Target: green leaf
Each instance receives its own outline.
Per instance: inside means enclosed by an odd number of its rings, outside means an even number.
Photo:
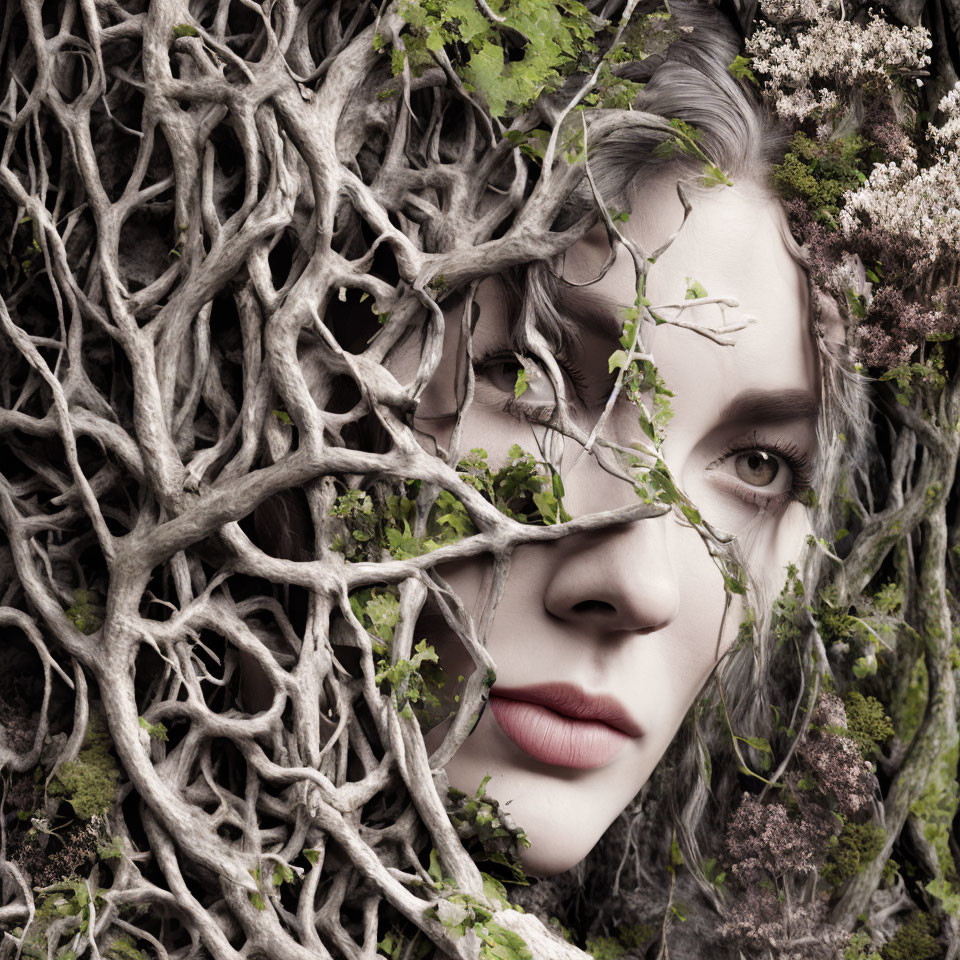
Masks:
[[[760,752],[772,755],[772,749],[769,743],[765,738],[759,737],[736,737],[741,741],[746,743],[751,747]]]
[[[272,413],[279,421],[288,426],[292,426],[293,422],[289,414],[285,411],[281,409],[274,409]]]
[[[493,904],[503,909],[508,909],[510,906],[509,899],[505,888],[500,881],[486,873],[482,873],[484,896]]]
[[[485,42],[472,55],[464,74],[469,87],[482,94],[492,114],[502,117],[506,113],[508,85],[503,82],[504,61],[502,48],[492,42]]]
[[[703,164],[701,180],[702,185],[709,187],[720,186],[734,186],[734,182],[727,175],[722,169],[712,162],[707,162]]]
[[[623,368],[627,366],[628,358],[628,353],[624,350],[616,350],[608,359],[608,372],[611,373],[615,370]]]
[[[743,595],[746,593],[746,586],[737,578],[733,577],[728,574],[724,574],[723,577],[725,588],[730,592],[734,594]]]
[[[428,874],[438,887],[442,885],[443,881],[442,870],[439,859],[438,853],[435,849],[431,849],[429,859]]]
[[[150,737],[159,741],[168,741],[168,735],[167,729],[163,723],[152,724],[141,716],[138,720],[140,727],[146,730]]]
[[[701,283],[695,279],[687,277],[685,280],[686,284],[686,288],[684,298],[686,300],[699,299],[708,297],[708,293]]]
[[[487,932],[482,938],[480,954],[481,960],[533,960],[533,955],[526,943],[520,936],[495,923],[487,923]]]
[[[191,37],[199,37],[199,32],[195,27],[186,23],[181,23],[173,26],[173,33],[176,38]]]
[[[317,849],[309,848],[302,851],[304,856],[312,865],[316,865],[319,861],[319,852]]]
[[[747,81],[755,86],[759,86],[759,82],[752,69],[752,59],[739,54],[728,67],[728,71],[735,79]]]
[[[518,398],[526,392],[529,386],[525,369],[521,369],[517,372],[514,390],[515,398]]]

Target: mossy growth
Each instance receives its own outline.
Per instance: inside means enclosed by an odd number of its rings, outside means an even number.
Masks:
[[[922,721],[928,697],[929,683],[928,672],[922,654],[908,648],[903,651],[903,666],[898,672],[902,678],[892,688],[889,696],[885,698],[894,724],[896,734],[902,742],[909,743],[919,728]]]
[[[866,931],[860,930],[851,935],[843,950],[842,960],[881,960],[880,954],[872,949],[870,937]]]
[[[528,881],[520,864],[521,849],[531,846],[523,830],[518,828],[496,799],[486,795],[486,784],[490,779],[489,775],[484,778],[475,794],[470,795],[454,787],[449,787],[445,804],[448,815],[458,835],[476,862],[485,864],[491,873],[499,873],[499,880],[525,885]]]
[[[75,931],[85,932],[89,924],[90,912],[90,892],[85,882],[78,880],[69,880],[44,889],[36,901],[36,910],[33,920],[26,929],[14,929],[14,936],[24,936],[21,956],[30,960],[46,960],[50,954],[50,941],[53,940],[53,955],[60,960],[70,960],[77,955],[70,950],[56,950],[63,937],[72,937]],[[105,904],[102,895],[104,891],[97,889],[94,893],[96,910],[101,911]],[[144,954],[120,956],[106,955],[112,960],[140,960]],[[77,925],[64,929],[59,928],[58,922],[69,918],[77,918]]]
[[[618,939],[608,936],[602,936],[587,939],[584,950],[598,960],[619,960],[626,952],[626,948]]]
[[[166,727],[161,721],[153,725],[142,716],[138,718],[139,725],[142,729],[146,730],[149,736],[154,739],[165,742],[168,740],[168,732]]]
[[[66,615],[83,634],[91,634],[99,630],[103,623],[105,611],[100,595],[93,591],[78,588],[74,593],[74,602],[64,610]]]
[[[813,611],[813,615],[821,635],[825,643],[839,643],[847,640],[856,634],[860,626],[857,620],[850,612],[849,607],[841,603],[839,592],[833,585],[822,588],[819,594],[819,602]]]
[[[899,928],[892,939],[885,945],[881,952],[882,960],[938,960],[942,955],[942,948],[936,937],[939,928],[933,918],[926,913],[918,911],[910,916]]]
[[[802,638],[806,624],[805,594],[803,584],[799,578],[797,566],[789,564],[787,568],[787,577],[780,594],[774,605],[774,631],[779,643],[798,644]]]
[[[63,797],[70,802],[78,818],[87,820],[107,812],[113,801],[122,778],[120,769],[112,751],[112,743],[103,717],[99,714],[91,714],[86,734],[80,751],[76,759],[62,765],[49,786],[50,795]]]
[[[925,886],[926,891],[939,899],[945,913],[960,913],[960,881],[951,847],[951,834],[960,799],[960,788],[957,781],[957,769],[960,756],[960,741],[955,732],[946,743],[942,743],[936,760],[929,769],[923,794],[911,806],[910,813],[936,857],[937,876]]]
[[[102,955],[107,960],[147,960],[147,955],[137,948],[133,940],[128,937],[120,937],[112,942],[109,947]]]
[[[821,873],[823,880],[831,886],[838,886],[862,872],[866,865],[878,855],[883,846],[886,836],[884,829],[871,823],[861,824],[847,823],[838,837],[831,838],[829,855]]]
[[[783,162],[774,167],[773,178],[775,186],[784,196],[803,200],[814,214],[815,218],[831,227],[835,227],[844,193],[859,186],[865,178],[863,169],[869,156],[871,143],[857,134],[818,142],[800,131],[793,136]]]
[[[865,758],[870,758],[876,755],[880,748],[894,733],[894,727],[890,718],[885,714],[883,706],[880,701],[871,696],[864,697],[860,692],[854,690],[848,692],[844,698],[848,731],[851,737],[855,739]]]

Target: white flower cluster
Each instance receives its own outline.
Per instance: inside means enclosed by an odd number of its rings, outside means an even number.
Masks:
[[[932,140],[940,146],[941,153],[951,148],[960,149],[960,82],[948,94],[943,97],[938,105],[938,111],[946,115],[946,121],[939,127],[929,127],[929,135]]]
[[[925,51],[931,47],[930,33],[923,27],[899,27],[871,13],[869,20],[863,25],[838,18],[832,0],[766,0],[761,6],[765,16],[775,22],[798,18],[808,20],[810,24],[795,31],[769,26],[758,30],[747,43],[755,72],[766,77],[765,92],[782,118],[799,121],[816,114],[822,117],[838,105],[836,90],[860,88],[875,83],[889,90],[892,75],[921,70],[931,62]]]
[[[823,17],[841,14],[842,10],[840,0],[761,0],[761,10],[765,18],[772,23],[780,25],[801,21],[812,22]]]
[[[918,242],[928,262],[932,264],[944,255],[956,257],[960,248],[960,117],[960,83],[939,102],[938,109],[947,116],[942,126],[928,128],[928,138],[940,147],[939,155],[932,165],[920,168],[915,150],[902,161],[875,165],[865,183],[859,189],[845,193],[839,225],[847,236],[866,223],[882,227],[889,235],[906,237]]]

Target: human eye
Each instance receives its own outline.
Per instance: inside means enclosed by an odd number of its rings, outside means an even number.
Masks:
[[[558,399],[549,374],[544,364],[536,359],[505,349],[480,358],[474,362],[478,385],[496,403],[503,409],[515,416],[542,420],[551,419],[556,414]],[[563,381],[563,391],[568,407],[576,403],[578,397],[577,372],[569,369],[569,365],[561,356],[556,357]],[[521,373],[525,375],[522,381],[523,387],[518,394],[518,379]]]
[[[767,440],[756,437],[733,442],[708,468],[710,478],[717,486],[750,504],[766,508],[781,506],[799,498],[810,488],[811,474],[809,459],[796,444],[779,438]]]

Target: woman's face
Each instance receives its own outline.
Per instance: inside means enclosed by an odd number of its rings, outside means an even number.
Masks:
[[[447,768],[451,784],[472,793],[489,773],[488,792],[504,805],[532,841],[523,858],[528,873],[546,875],[568,869],[582,859],[649,778],[713,668],[736,634],[741,610],[734,603],[720,635],[725,599],[721,574],[695,529],[671,514],[517,549],[487,643],[498,669],[487,710]],[[642,329],[644,342],[674,398],[661,456],[706,520],[737,535],[754,579],[775,593],[808,532],[804,507],[795,499],[808,482],[814,456],[818,372],[808,324],[806,278],[782,240],[780,207],[758,189],[740,183],[736,187],[692,193],[693,211],[673,244],[650,269],[646,293],[653,306],[682,302],[690,282],[740,305],[727,310],[726,323],[755,318],[724,347],[683,327],[665,324]],[[481,446],[496,469],[514,443],[537,456],[546,430],[540,421],[556,402],[548,378],[528,369],[529,389],[518,399],[513,396],[518,364],[509,332],[513,321],[495,282],[485,282],[478,291],[479,317],[474,336],[476,394],[464,421],[462,452]],[[599,415],[614,383],[607,360],[617,348],[623,312],[637,297],[632,261],[623,249],[602,281],[570,290],[560,307],[575,332],[558,357],[572,414],[588,431]],[[563,478],[566,509],[573,517],[634,502],[632,486],[610,475],[573,440],[565,440],[556,466]],[[683,214],[674,179],[663,177],[640,190],[623,230],[649,253],[678,229]],[[443,360],[419,408],[419,429],[446,440],[444,417],[453,407],[460,324],[449,318]],[[478,622],[488,599],[490,569],[476,562],[440,568]],[[609,248],[600,227],[567,251],[563,275],[574,282],[596,277]],[[636,407],[624,400],[613,409],[606,434],[624,445],[643,439]],[[714,327],[723,325],[719,306],[704,304],[683,312],[663,310],[665,316]],[[467,673],[471,662],[453,639],[436,644],[447,673]],[[442,728],[428,734],[429,743],[438,744]]]

